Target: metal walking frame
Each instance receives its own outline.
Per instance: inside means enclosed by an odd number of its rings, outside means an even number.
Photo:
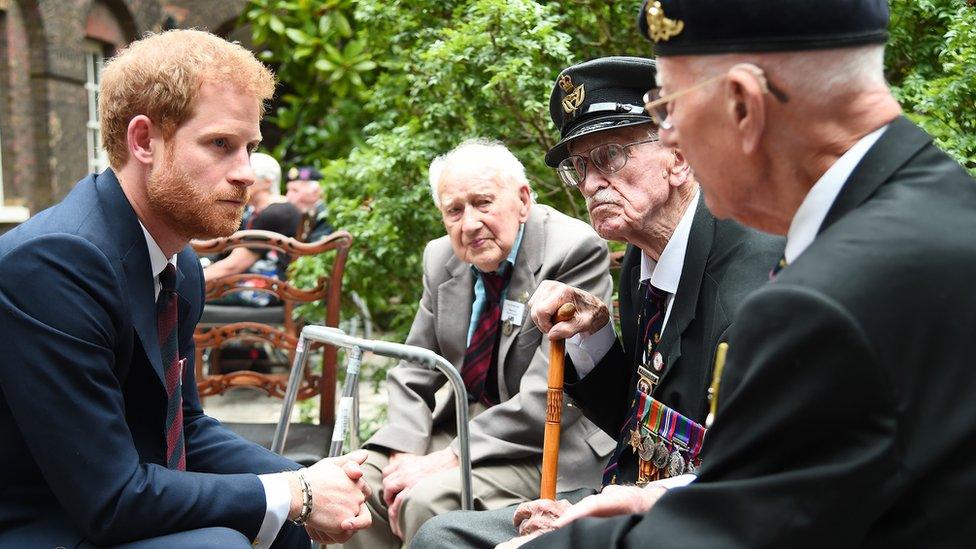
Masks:
[[[330,456],[338,455],[351,424],[353,441],[358,439],[358,384],[359,370],[363,351],[415,363],[441,372],[447,377],[453,389],[455,403],[460,456],[461,494],[461,507],[464,511],[473,509],[468,421],[467,392],[459,372],[448,360],[426,348],[377,340],[371,340],[350,336],[336,328],[320,326],[306,326],[302,331],[296,349],[295,359],[289,378],[280,418],[275,430],[271,450],[279,455],[283,453],[291,416],[307,363],[309,342],[317,342],[349,349],[346,375],[330,448]]]

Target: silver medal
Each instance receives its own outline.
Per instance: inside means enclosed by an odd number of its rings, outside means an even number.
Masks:
[[[664,443],[659,441],[654,447],[654,452],[652,462],[657,469],[662,469],[668,464],[669,453]]]
[[[685,461],[683,457],[677,449],[675,449],[670,453],[667,471],[669,477],[675,477],[684,473],[685,469]]]
[[[642,440],[642,446],[641,450],[639,454],[640,459],[644,461],[650,461],[653,459],[655,452],[655,448],[656,446],[654,442],[649,436],[645,435]]]

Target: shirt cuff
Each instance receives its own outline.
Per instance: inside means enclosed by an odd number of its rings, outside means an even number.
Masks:
[[[258,533],[252,545],[259,549],[268,549],[276,538],[287,517],[290,508],[291,500],[290,486],[284,473],[258,475],[264,487],[267,502],[265,516]]]
[[[592,334],[585,336],[579,333],[566,340],[566,351],[572,361],[578,376],[581,379],[594,369],[596,364],[606,355],[616,340],[612,322],[608,322],[603,328]]]
[[[652,482],[648,486],[652,485],[662,487],[666,489],[669,489],[686,486],[697,479],[697,475],[689,473]]]

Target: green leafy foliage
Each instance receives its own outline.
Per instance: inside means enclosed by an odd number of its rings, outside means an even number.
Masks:
[[[425,171],[430,161],[467,137],[491,137],[504,141],[523,162],[540,200],[579,217],[586,217],[577,193],[560,186],[552,170],[544,166],[543,155],[557,137],[548,117],[548,97],[557,71],[571,63],[606,55],[650,55],[651,47],[636,34],[634,21],[640,2],[589,0],[554,2],[523,0],[295,0],[290,2],[251,0],[245,15],[263,59],[274,65],[282,85],[281,106],[271,117],[285,135],[273,153],[288,161],[321,166],[332,225],[348,230],[355,238],[344,286],[366,298],[380,328],[401,340],[413,317],[421,291],[421,255],[425,242],[444,233],[431,199]],[[889,78],[907,113],[971,170],[976,172],[976,10],[965,0],[892,0],[891,40],[888,55]],[[314,261],[300,261],[294,266],[297,277],[311,280],[327,267]]]
[[[287,135],[274,152],[278,157],[320,166],[325,176],[325,192],[333,225],[350,231],[356,240],[347,265],[345,287],[365,297],[380,327],[401,340],[414,315],[421,291],[422,250],[426,242],[444,233],[439,216],[430,199],[426,171],[431,160],[470,136],[503,140],[524,163],[539,200],[584,218],[585,212],[577,193],[561,185],[542,157],[557,137],[548,116],[548,98],[556,73],[569,64],[609,53],[643,55],[650,49],[632,30],[639,0],[620,2],[585,1],[552,3],[523,0],[417,0],[393,3],[369,0],[275,2],[271,0],[253,0],[245,15],[264,60],[274,64],[283,88],[282,104],[272,118]],[[312,280],[327,267],[308,260],[297,262],[292,273],[300,280]]]
[[[889,80],[896,96],[909,116],[935,138],[937,144],[955,157],[976,176],[976,9],[973,1],[957,0],[891,0],[892,21],[886,63]]]

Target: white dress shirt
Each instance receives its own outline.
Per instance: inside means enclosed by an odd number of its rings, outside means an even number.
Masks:
[[[833,164],[812,187],[795,213],[788,231],[784,257],[788,265],[793,262],[814,240],[827,214],[849,177],[867,152],[881,136],[886,129],[886,125],[863,137]]]
[[[287,517],[291,502],[291,495],[287,477],[281,473],[258,475],[264,487],[266,498],[266,513],[253,546],[260,549],[267,549],[274,540]],[[154,294],[157,299],[161,288],[159,276],[168,264],[177,265],[177,254],[168,259],[140,220],[140,225],[144,233],[146,241],[151,264],[151,268],[154,278]]]
[[[657,262],[641,251],[640,282],[649,282],[656,288],[667,293],[666,309],[661,331],[663,333],[669,319],[680,280],[691,228],[699,200],[698,190],[680,220]],[[605,355],[612,346],[616,338],[612,322],[608,322],[601,330],[589,335],[578,334],[567,340],[566,349],[580,378],[585,377]],[[621,276],[628,276],[626,272]]]

